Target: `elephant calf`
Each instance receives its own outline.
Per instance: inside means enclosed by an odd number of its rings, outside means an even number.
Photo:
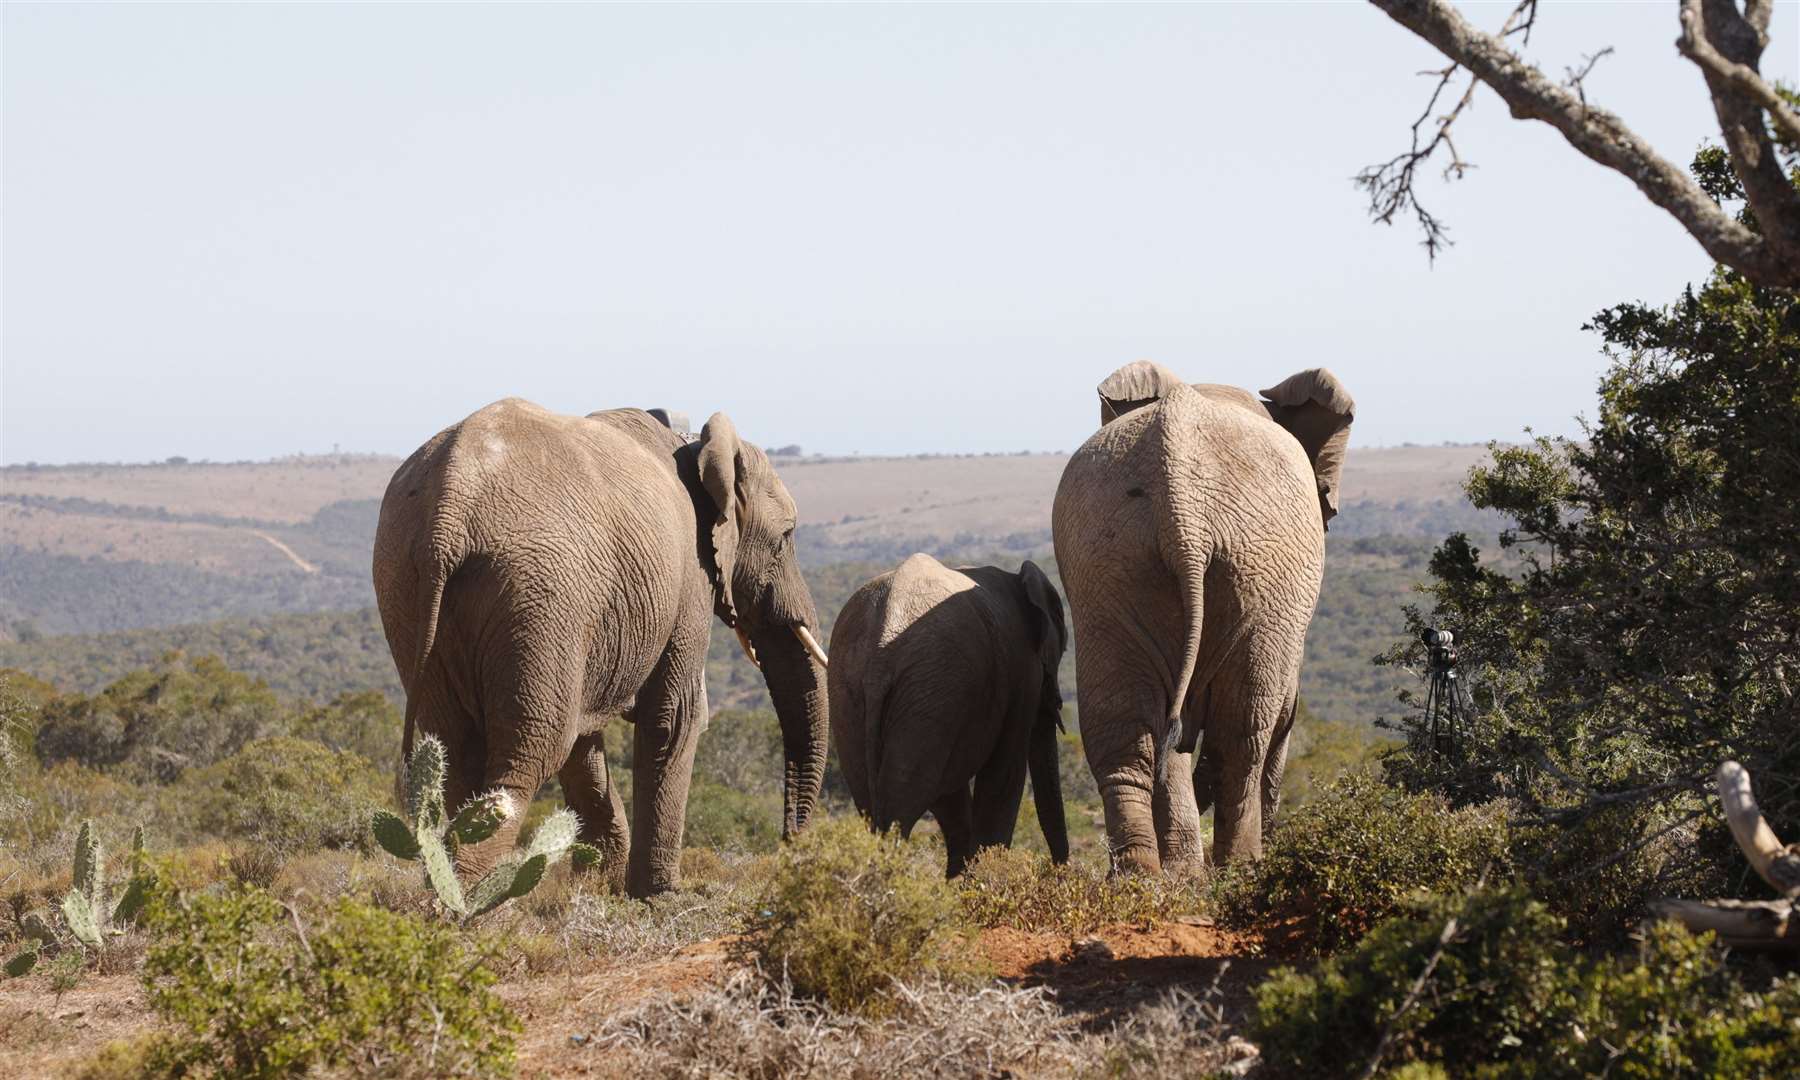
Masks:
[[[959,875],[976,849],[993,845],[1010,846],[1029,764],[1039,822],[1055,862],[1067,861],[1068,847],[1058,770],[1057,736],[1062,708],[1057,672],[1068,639],[1061,598],[1039,567],[1028,560],[1017,574],[994,567],[948,568],[927,555],[914,554],[898,568],[863,585],[844,606],[830,639],[834,661],[828,673],[828,712],[841,766],[857,808],[878,832],[897,824],[906,835],[926,811],[934,813],[946,840],[948,877]]]

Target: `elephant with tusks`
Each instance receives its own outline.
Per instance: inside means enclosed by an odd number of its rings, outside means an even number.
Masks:
[[[686,418],[628,408],[568,417],[515,398],[485,407],[431,439],[398,468],[383,499],[374,551],[373,580],[386,636],[406,692],[404,752],[422,731],[440,737],[449,755],[448,803],[453,808],[477,792],[501,788],[523,806],[554,775],[582,822],[581,837],[623,870],[626,890],[638,898],[676,887],[694,748],[708,718],[704,680],[710,618],[722,619],[761,668],[780,720],[785,758],[783,836],[805,828],[818,803],[827,755],[826,656],[812,632],[820,623],[795,556],[796,505],[762,450],[740,438],[729,418],[716,412],[692,441],[671,429]],[[617,715],[632,725],[633,775],[630,827],[602,750],[608,719]],[[458,872],[483,873],[516,839],[517,817],[489,840],[460,849]]]

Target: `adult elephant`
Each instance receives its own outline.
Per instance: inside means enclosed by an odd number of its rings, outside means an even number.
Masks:
[[[1186,384],[1162,366],[1140,361],[1120,369],[1099,385],[1102,427],[1073,455],[1062,477],[1053,510],[1055,548],[1072,611],[1076,646],[1079,712],[1084,749],[1102,795],[1115,868],[1126,870],[1186,869],[1201,864],[1199,815],[1205,803],[1214,805],[1214,861],[1260,856],[1263,829],[1274,817],[1292,722],[1304,639],[1322,581],[1325,525],[1337,513],[1339,477],[1355,405],[1329,370],[1304,370],[1256,396],[1235,387]],[[1204,730],[1198,797],[1192,754]]]
[[[504,788],[523,804],[554,774],[582,822],[582,837],[625,866],[626,891],[640,898],[675,886],[696,740],[709,718],[704,683],[710,614],[730,625],[762,669],[781,723],[785,754],[784,837],[804,828],[817,803],[826,757],[825,655],[811,635],[817,613],[794,556],[795,503],[761,450],[740,438],[725,414],[715,413],[692,443],[650,414],[633,408],[566,417],[514,398],[484,408],[430,440],[397,469],[383,500],[374,552],[374,585],[386,635],[406,692],[405,750],[421,730],[447,744],[451,807],[479,791]],[[616,714],[633,723],[633,803],[629,840],[621,798],[607,773],[602,740],[607,719]],[[459,871],[480,873],[515,842],[516,819],[491,839],[459,853]]]
[[[1068,640],[1061,599],[1038,565],[1027,560],[1016,574],[993,566],[950,569],[928,555],[916,554],[854,592],[834,624],[831,649],[837,658],[828,678],[832,730],[842,772],[856,806],[878,832],[896,824],[907,834],[927,810],[934,814],[945,836],[948,877],[958,876],[976,849],[1011,845],[1028,767],[1038,819],[1055,862],[1067,861],[1068,847],[1058,768],[1061,697],[1056,674]]]

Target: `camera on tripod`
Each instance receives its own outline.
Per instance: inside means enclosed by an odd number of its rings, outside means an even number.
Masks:
[[[1433,754],[1454,759],[1459,756],[1459,743],[1467,718],[1467,705],[1457,671],[1458,653],[1455,634],[1449,630],[1433,627],[1424,630],[1420,637],[1427,650],[1427,688],[1425,708],[1426,737]]]
[[[1458,654],[1455,644],[1456,638],[1452,631],[1432,627],[1424,630],[1421,637],[1428,650],[1427,660],[1429,669],[1433,672],[1453,672],[1458,660]]]

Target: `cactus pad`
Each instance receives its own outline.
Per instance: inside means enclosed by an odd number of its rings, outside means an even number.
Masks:
[[[382,848],[398,858],[408,860],[419,858],[420,848],[412,828],[399,816],[384,810],[376,810],[372,816],[371,825],[374,836]]]

